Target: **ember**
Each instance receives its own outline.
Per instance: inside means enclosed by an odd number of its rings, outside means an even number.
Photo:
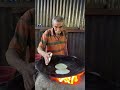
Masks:
[[[75,85],[79,83],[80,83],[81,80],[84,73],[83,71],[82,73],[80,73],[76,75],[70,77],[60,78],[50,78],[53,80],[59,82],[63,84],[70,84]]]

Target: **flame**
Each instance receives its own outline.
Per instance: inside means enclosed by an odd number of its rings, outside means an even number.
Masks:
[[[60,78],[52,78],[52,80],[54,80],[63,84],[70,84],[74,85],[79,83],[81,79],[81,76],[85,73],[83,72],[81,73],[70,77]]]

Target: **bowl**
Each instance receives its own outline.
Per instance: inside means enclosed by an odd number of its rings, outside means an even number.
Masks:
[[[14,76],[16,72],[16,69],[10,66],[0,66],[0,84],[8,82],[9,80],[13,79]]]

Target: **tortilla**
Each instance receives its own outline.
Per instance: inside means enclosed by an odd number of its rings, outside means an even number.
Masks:
[[[62,63],[58,63],[60,64],[56,64],[55,67],[55,68],[59,70],[64,69],[68,68],[66,67],[68,66]]]
[[[67,74],[71,71],[67,69],[60,69],[62,70],[56,70],[56,72],[55,70],[56,74]]]

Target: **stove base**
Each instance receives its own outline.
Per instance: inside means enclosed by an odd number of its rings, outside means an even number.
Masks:
[[[80,84],[74,85],[61,84],[56,82],[52,81],[43,75],[44,74],[39,73],[39,74],[36,80],[35,85],[35,90],[85,90],[85,76],[83,76],[81,81]]]

